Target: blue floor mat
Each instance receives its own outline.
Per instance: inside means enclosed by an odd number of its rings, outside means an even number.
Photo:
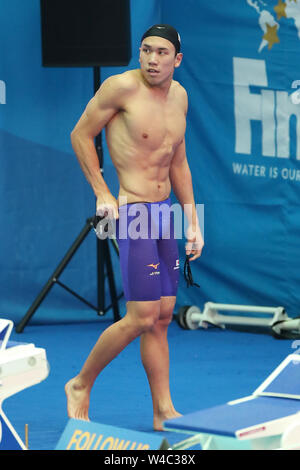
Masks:
[[[169,327],[170,367],[170,379],[173,402],[179,412],[186,414],[217,405],[251,394],[257,387],[288,354],[294,353],[291,340],[278,340],[268,335],[215,329],[190,331],[181,329],[174,320]],[[11,341],[32,342],[37,347],[45,347],[50,367],[50,374],[44,382],[23,391],[11,397],[4,402],[3,409],[22,439],[24,439],[24,426],[28,423],[29,433],[29,448],[33,450],[50,450],[54,449],[68,421],[64,388],[65,383],[78,372],[89,352],[103,330],[111,324],[111,320],[101,319],[97,322],[60,325],[28,325],[22,334],[12,333]],[[130,344],[102,373],[98,378],[91,393],[90,419],[95,422],[145,432],[152,432],[152,403],[147,379],[140,359],[139,338]],[[189,436],[172,432],[161,432],[161,436],[166,438],[171,445]]]

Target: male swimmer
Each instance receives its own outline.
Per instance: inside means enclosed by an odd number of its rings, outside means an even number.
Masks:
[[[163,205],[171,206],[169,196],[172,189],[187,217],[188,225],[186,232],[186,253],[191,261],[199,257],[203,247],[203,240],[199,226],[193,192],[192,179],[185,151],[185,133],[188,102],[186,90],[173,78],[174,70],[180,66],[182,59],[180,36],[171,25],[153,25],[142,37],[139,57],[140,69],[127,71],[106,79],[89,103],[71,134],[72,145],[81,167],[96,196],[96,213],[116,220],[116,233],[119,246],[121,268],[126,304],[126,314],[121,320],[113,324],[102,333],[77,376],[71,379],[65,386],[69,418],[88,420],[90,393],[95,380],[103,369],[135,338],[140,337],[141,358],[149,382],[153,405],[153,425],[155,430],[162,430],[164,420],[180,416],[173,405],[169,383],[169,353],[167,337],[168,326],[171,322],[176,299],[179,271],[179,259],[172,218],[153,217],[153,213]],[[102,176],[93,139],[104,129],[111,158],[117,172],[120,186],[117,201],[113,196]],[[141,238],[131,237],[128,228],[134,212],[142,203],[148,226],[156,226],[157,238],[147,236]],[[126,236],[121,236],[121,227],[125,217],[128,224]],[[163,236],[167,230],[170,236]]]

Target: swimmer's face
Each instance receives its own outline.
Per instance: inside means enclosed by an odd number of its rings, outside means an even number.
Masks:
[[[177,54],[174,45],[166,39],[155,36],[151,36],[144,39],[140,48],[140,55],[139,59],[143,76],[150,85],[158,86],[168,80],[172,79],[175,68],[179,67],[182,60],[182,53]]]

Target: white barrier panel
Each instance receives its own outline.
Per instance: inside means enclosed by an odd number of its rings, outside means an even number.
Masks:
[[[33,344],[12,342],[8,341],[13,327],[12,321],[0,319],[0,450],[24,450],[27,448],[2,410],[2,404],[4,400],[17,393],[42,381],[48,376],[49,370],[45,349],[41,348],[36,348]]]

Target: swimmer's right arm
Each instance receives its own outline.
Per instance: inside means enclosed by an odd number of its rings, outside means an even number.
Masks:
[[[107,212],[105,209],[107,205],[117,218],[118,208],[117,202],[111,193],[102,176],[100,168],[99,161],[95,146],[94,139],[102,130],[115,114],[122,109],[128,96],[132,92],[134,85],[133,80],[124,74],[110,77],[105,80],[93,98],[89,101],[84,112],[71,133],[71,143],[78,160],[81,168],[92,188],[97,199],[97,210]]]

